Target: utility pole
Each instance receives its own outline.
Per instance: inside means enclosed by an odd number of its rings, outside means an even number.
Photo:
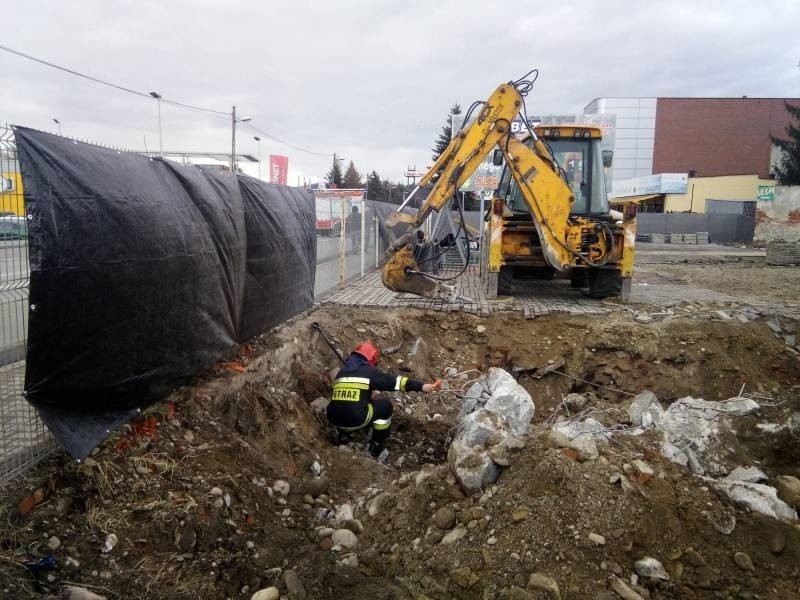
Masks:
[[[259,163],[258,168],[259,180],[263,179],[262,178],[262,173],[261,146],[261,138],[258,136],[253,136],[255,141],[257,141],[258,145],[258,159]]]
[[[232,108],[232,148],[230,166],[231,173],[234,174],[236,173],[236,162],[235,158],[236,152],[236,143],[235,139],[236,133],[236,109],[235,104]]]
[[[162,96],[156,92],[150,92],[149,95],[157,100],[158,108],[158,119],[159,141],[159,154],[163,159],[162,127],[161,112],[161,100]]]

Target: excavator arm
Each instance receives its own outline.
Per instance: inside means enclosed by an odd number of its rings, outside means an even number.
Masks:
[[[568,241],[575,233],[569,222],[570,211],[574,198],[546,144],[535,138],[532,148],[518,141],[511,131],[511,122],[520,112],[523,106],[522,95],[511,82],[499,86],[485,103],[477,119],[456,136],[435,163],[420,180],[420,187],[433,184],[425,201],[416,214],[393,213],[386,222],[390,228],[403,223],[407,224],[407,231],[396,239],[387,250],[382,275],[383,284],[389,289],[435,298],[452,299],[454,288],[443,284],[440,280],[421,272],[414,258],[413,247],[413,233],[432,212],[442,210],[464,183],[494,148],[499,147],[532,215],[547,262],[558,270],[563,270],[573,263],[576,251]],[[595,257],[607,254],[607,248],[600,248]]]

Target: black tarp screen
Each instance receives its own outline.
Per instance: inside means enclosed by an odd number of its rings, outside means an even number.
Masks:
[[[70,454],[81,459],[114,428],[136,412],[224,357],[237,344],[312,306],[315,268],[315,215],[312,195],[305,191],[103,148],[20,127],[15,132],[29,220],[30,301],[25,395]]]

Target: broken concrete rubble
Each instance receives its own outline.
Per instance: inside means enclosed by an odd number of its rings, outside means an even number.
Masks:
[[[469,388],[465,396],[458,422],[459,432],[448,450],[448,464],[467,495],[481,491],[499,478],[500,466],[508,466],[514,452],[524,447],[524,443],[519,437],[525,435],[536,408],[529,394],[510,374],[502,369],[493,367]]]
[[[795,510],[778,497],[776,489],[762,484],[724,479],[717,480],[703,477],[703,479],[709,482],[722,491],[733,501],[743,503],[756,512],[778,519],[788,519],[797,520],[798,516]]]

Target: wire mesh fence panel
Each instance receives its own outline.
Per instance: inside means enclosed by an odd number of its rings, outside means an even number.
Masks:
[[[13,131],[9,126],[0,125],[0,485],[25,471],[55,449],[55,443],[33,408],[24,398],[25,360],[26,351],[29,280],[28,232],[26,211]]]

